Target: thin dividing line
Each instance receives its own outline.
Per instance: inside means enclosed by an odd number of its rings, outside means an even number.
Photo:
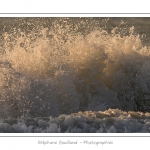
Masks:
[[[124,138],[129,137],[150,137],[150,136],[0,136],[1,137],[126,137]]]
[[[0,13],[1,14],[150,14],[150,13]]]

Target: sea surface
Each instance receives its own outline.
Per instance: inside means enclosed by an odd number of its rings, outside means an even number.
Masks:
[[[143,132],[143,133],[150,132],[150,18],[116,17],[108,18],[101,17],[93,18],[84,17],[64,18],[37,18],[26,18],[28,17],[12,18],[0,18],[0,132],[8,133],[10,132],[15,133],[19,132],[38,133],[38,132],[49,133],[64,133],[68,132],[75,133],[106,133]]]

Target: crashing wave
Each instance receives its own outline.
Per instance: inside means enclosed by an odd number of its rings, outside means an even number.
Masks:
[[[117,120],[116,114],[110,118],[105,118],[101,119],[96,117],[94,122],[89,123],[91,117],[83,115],[92,113],[95,117],[97,111],[104,111],[110,109],[116,112],[120,110],[127,111],[132,111],[137,115],[138,111],[146,113],[150,111],[150,82],[149,78],[150,72],[150,51],[149,46],[144,46],[142,36],[134,33],[134,27],[127,28],[122,34],[119,28],[105,29],[101,28],[94,20],[94,22],[83,20],[77,23],[68,19],[59,18],[57,19],[43,22],[39,20],[26,21],[22,19],[20,23],[8,28],[4,27],[2,31],[3,39],[0,39],[2,42],[0,57],[0,105],[1,131],[25,132],[45,132],[52,131],[54,127],[55,132],[107,132],[112,130],[118,132],[149,132],[146,119],[143,120],[139,119],[136,123],[136,118],[129,117],[129,112],[127,114],[127,120],[123,112],[124,119]],[[41,116],[41,123],[44,117],[48,118],[49,116],[58,117],[46,121],[44,125],[46,128],[33,125],[29,126],[22,120],[27,119],[38,124]],[[58,123],[58,120],[66,117],[71,118],[71,123],[67,126]],[[78,125],[80,117],[87,121],[82,124],[82,129],[71,125],[75,121]],[[138,127],[138,131],[133,129],[128,120],[133,121]],[[15,124],[9,124],[10,117],[14,118]],[[106,126],[111,119],[117,123]],[[118,122],[126,125],[121,128],[116,125]],[[97,125],[100,119],[104,127]],[[78,113],[81,111],[87,111],[84,113]],[[42,27],[41,22],[45,23]],[[130,124],[128,129],[127,122]],[[50,122],[54,120],[55,123]],[[105,23],[107,24],[108,19]]]

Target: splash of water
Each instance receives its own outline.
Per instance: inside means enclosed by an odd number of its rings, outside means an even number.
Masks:
[[[10,31],[3,32],[3,42],[0,66],[0,109],[0,117],[6,117],[10,116],[14,117],[27,116],[57,116],[61,114],[68,114],[80,111],[90,110],[94,111],[105,110],[109,108],[118,108],[123,110],[146,111],[150,111],[149,93],[150,95],[150,85],[149,78],[150,72],[149,65],[150,61],[149,58],[150,52],[149,47],[143,46],[141,41],[141,37],[133,33],[134,27],[130,28],[127,35],[123,35],[117,32],[118,28],[114,29],[110,32],[99,27],[92,26],[85,21],[76,24],[64,19],[58,19],[50,24],[46,23],[47,27],[41,26],[36,26],[38,23],[24,22],[21,25],[13,27]],[[83,25],[88,25],[85,31],[81,30]]]

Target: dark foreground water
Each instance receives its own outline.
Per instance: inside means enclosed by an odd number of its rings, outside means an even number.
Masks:
[[[0,132],[150,132],[150,64],[150,18],[0,18],[0,112]]]

